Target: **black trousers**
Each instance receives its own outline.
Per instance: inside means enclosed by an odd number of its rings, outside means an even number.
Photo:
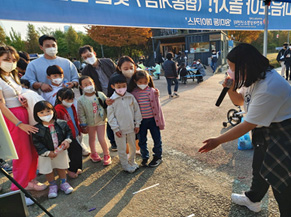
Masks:
[[[252,174],[253,174],[251,186],[249,191],[245,192],[245,195],[253,202],[260,202],[263,198],[269,189],[269,185],[265,179],[259,174],[264,158],[264,156],[268,146],[267,142],[265,141],[263,133],[260,132],[260,129],[254,129],[252,139],[253,140],[254,150],[252,166],[253,171]],[[281,217],[291,217],[291,185],[289,185],[284,191],[280,193],[273,188],[272,189],[275,198],[278,204],[280,212]]]
[[[286,66],[286,80],[289,80],[287,79],[291,80],[291,71],[289,76],[289,72],[291,67],[291,63],[287,63],[285,64]]]
[[[78,169],[82,169],[82,148],[78,141],[75,139],[73,139],[68,150],[68,155],[70,160],[69,165],[69,166],[68,170],[76,173]]]
[[[112,146],[116,147],[116,141],[115,143],[114,133],[110,126],[108,122],[107,121],[107,126],[106,130],[107,136]]]

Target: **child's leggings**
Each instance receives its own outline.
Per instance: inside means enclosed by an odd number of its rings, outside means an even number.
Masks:
[[[115,135],[115,139],[117,147],[119,158],[123,169],[127,169],[130,163],[131,166],[135,164],[136,147],[135,142],[135,134],[133,131],[132,133],[124,134],[123,133],[121,138],[120,138]],[[127,159],[126,148],[126,143],[130,144],[129,145],[129,159]]]
[[[105,133],[106,129],[105,125],[100,125],[102,126],[93,126],[88,127],[89,143],[89,144],[91,151],[92,154],[97,152],[96,149],[96,135],[97,133],[99,143],[100,143],[104,155],[109,155],[109,150],[105,137]]]
[[[18,127],[17,127],[4,116],[6,123],[14,144],[19,159],[13,161],[13,176],[16,181],[24,188],[26,188],[29,182],[36,177],[37,164],[38,160],[38,155],[30,137],[27,133],[23,131]],[[28,124],[28,113],[25,107],[16,107],[14,108],[10,108],[10,111],[21,121],[25,124]],[[11,188],[12,191],[19,189],[12,183]]]
[[[76,173],[78,169],[82,169],[82,148],[78,141],[75,139],[73,139],[68,150],[68,155],[70,160],[69,165],[71,166],[67,169],[70,171]]]

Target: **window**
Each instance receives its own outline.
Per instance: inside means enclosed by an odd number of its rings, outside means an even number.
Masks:
[[[190,53],[196,53],[209,52],[209,42],[203,42],[201,43],[191,43],[190,46]]]

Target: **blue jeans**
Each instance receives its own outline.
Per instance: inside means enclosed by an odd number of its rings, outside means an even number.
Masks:
[[[175,84],[174,91],[175,92],[179,91],[178,90],[178,82],[177,78],[166,78],[167,82],[168,94],[171,95],[172,94],[171,87],[173,80]]]
[[[211,67],[214,73],[216,70],[217,66],[217,62],[211,62]]]
[[[143,119],[140,126],[139,137],[139,143],[142,159],[148,159],[149,157],[149,152],[147,146],[147,130],[149,129],[153,139],[154,143],[153,151],[155,157],[160,158],[162,157],[162,144],[160,130],[158,126],[157,126],[154,118],[149,118],[147,119]]]

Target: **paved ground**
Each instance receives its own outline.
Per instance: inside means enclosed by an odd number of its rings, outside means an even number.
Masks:
[[[186,85],[180,83],[179,90],[180,98],[169,99],[167,95],[165,77],[155,81],[156,86],[161,92],[161,102],[166,121],[166,128],[162,133],[164,162],[158,168],[140,168],[134,175],[123,172],[119,164],[117,153],[112,153],[113,161],[112,165],[105,167],[100,163],[92,163],[87,156],[83,158],[84,173],[74,180],[69,180],[75,191],[70,195],[65,195],[60,192],[58,198],[47,200],[47,191],[32,194],[56,217],[82,217],[105,216],[109,217],[118,216],[122,217],[129,216],[139,216],[143,217],[152,216],[193,216],[200,217],[211,216],[248,217],[255,216],[259,217],[272,216],[279,216],[277,205],[271,192],[264,198],[262,211],[256,214],[243,207],[232,204],[230,198],[232,192],[240,192],[248,189],[251,179],[251,169],[252,151],[237,151],[237,141],[230,142],[222,145],[211,153],[201,154],[197,152],[205,139],[221,134],[230,128],[223,128],[222,122],[226,120],[226,112],[234,107],[227,96],[219,108],[214,105],[222,89],[221,83],[225,74],[217,74],[213,76],[208,72],[205,81],[199,84],[189,79]],[[35,205],[28,208],[31,216],[47,216]],[[6,179],[0,176],[0,184],[3,183],[4,191],[8,191],[9,183]],[[135,194],[134,193],[148,187],[153,187]],[[149,146],[152,147],[152,141],[149,136]],[[39,176],[40,182],[45,180],[43,176]],[[141,162],[139,155],[136,161]],[[87,212],[93,207],[93,211]]]

